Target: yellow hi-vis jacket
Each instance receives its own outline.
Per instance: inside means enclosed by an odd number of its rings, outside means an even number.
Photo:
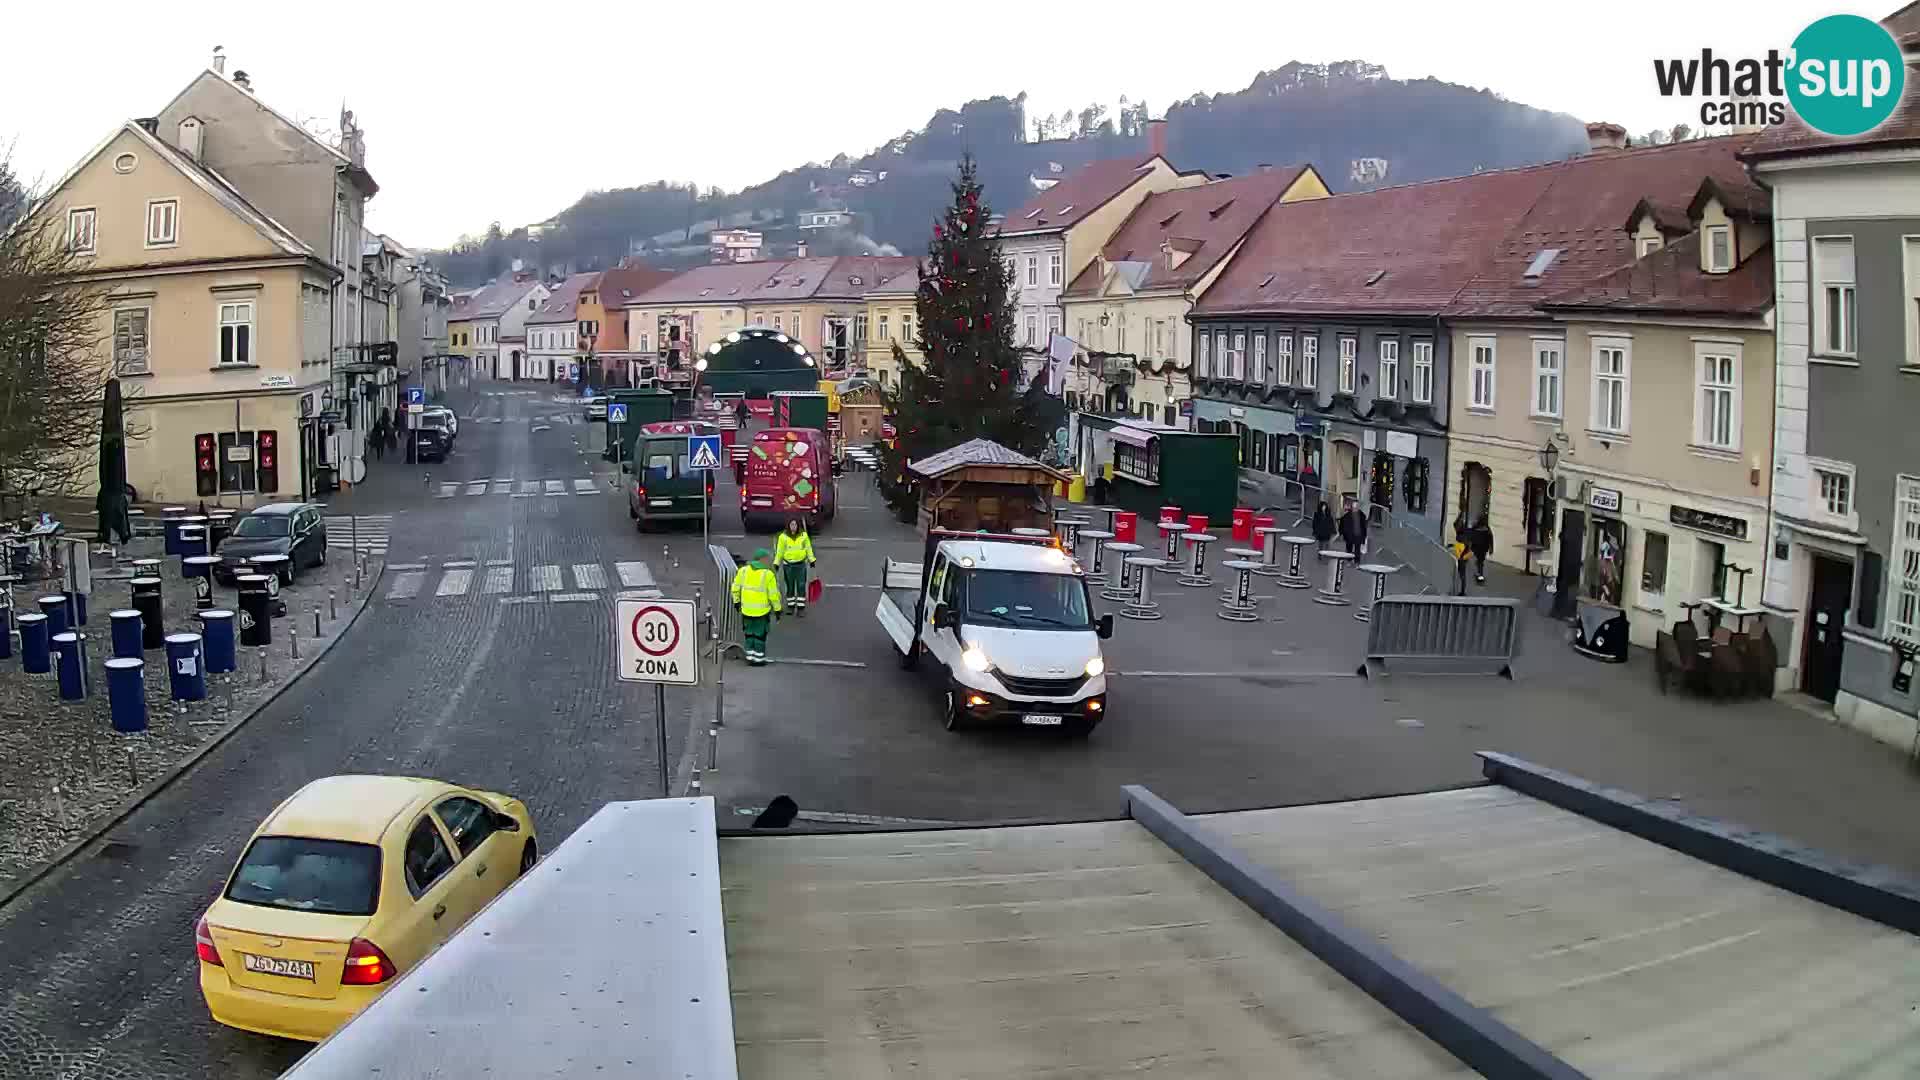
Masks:
[[[796,537],[783,530],[778,534],[775,552],[775,564],[782,565],[804,562],[812,563],[816,561],[809,533],[803,529]]]
[[[731,584],[731,596],[743,615],[750,617],[766,616],[781,606],[779,588],[775,574],[770,570],[751,564],[738,568]]]

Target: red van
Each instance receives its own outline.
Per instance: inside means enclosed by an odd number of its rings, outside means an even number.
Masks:
[[[745,530],[779,531],[790,518],[801,517],[810,529],[831,521],[836,511],[836,494],[826,433],[812,428],[765,428],[754,433],[748,449],[740,490],[742,525]]]

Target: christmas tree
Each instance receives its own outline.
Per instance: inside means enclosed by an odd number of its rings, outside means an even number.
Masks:
[[[975,438],[985,438],[1036,458],[1052,439],[1057,410],[1040,383],[1022,388],[1022,351],[1015,343],[1011,276],[988,225],[991,216],[970,155],[962,159],[952,202],[935,226],[920,273],[916,302],[918,341],[924,361],[914,365],[895,345],[894,359],[901,376],[885,401],[896,429],[896,441],[883,457],[883,491],[903,520],[909,520],[918,495],[905,465]]]

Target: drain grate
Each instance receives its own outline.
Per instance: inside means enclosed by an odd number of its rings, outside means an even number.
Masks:
[[[130,858],[138,849],[137,845],[123,841],[115,840],[110,840],[99,849],[98,855],[103,858],[118,861],[124,861]]]

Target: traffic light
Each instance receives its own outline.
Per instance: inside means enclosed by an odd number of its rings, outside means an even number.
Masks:
[[[195,437],[195,459],[196,492],[201,497],[218,495],[218,468],[216,456],[216,439],[212,433],[200,433]]]
[[[258,457],[257,488],[261,493],[278,491],[277,464],[277,432],[272,430],[261,430],[257,436],[257,453]]]

